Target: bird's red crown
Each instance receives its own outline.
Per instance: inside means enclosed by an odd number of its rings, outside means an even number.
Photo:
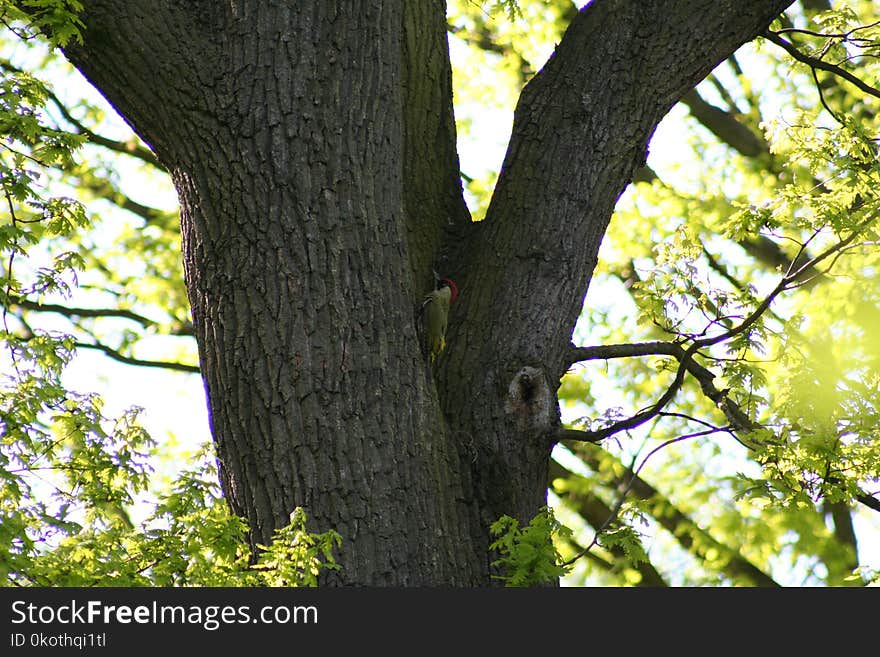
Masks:
[[[439,283],[440,287],[447,286],[450,288],[451,292],[450,301],[450,305],[455,302],[458,295],[458,289],[457,285],[453,279],[447,278],[442,278]]]

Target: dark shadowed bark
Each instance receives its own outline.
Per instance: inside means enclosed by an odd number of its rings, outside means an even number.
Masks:
[[[524,89],[497,189],[485,222],[472,226],[462,199],[453,118],[443,2],[395,0],[270,2],[119,2],[92,0],[82,14],[85,43],[68,48],[67,55],[126,118],[171,173],[182,204],[183,261],[225,494],[235,512],[247,518],[254,544],[266,542],[297,505],[305,507],[315,529],[335,529],[342,535],[341,570],[329,583],[397,585],[436,584],[491,585],[488,524],[505,513],[526,521],[545,503],[548,461],[559,419],[556,394],[571,336],[615,201],[643,160],[650,135],[668,109],[731,52],[763,30],[791,0],[646,1],[595,0],[577,15],[549,62]],[[432,281],[431,269],[459,278],[462,295],[453,308],[448,350],[433,372],[422,359],[413,322],[418,301]]]

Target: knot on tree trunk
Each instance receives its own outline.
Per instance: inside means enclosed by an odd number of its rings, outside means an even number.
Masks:
[[[558,423],[558,407],[555,396],[547,382],[547,378],[543,370],[529,366],[524,366],[516,374],[509,384],[505,404],[505,411],[515,419],[517,426],[521,431],[528,432],[535,431],[545,433],[552,430]]]

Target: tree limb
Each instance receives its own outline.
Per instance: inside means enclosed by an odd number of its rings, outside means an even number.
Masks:
[[[568,359],[569,363],[591,360],[654,355],[665,355],[674,357],[680,363],[679,372],[687,371],[697,380],[705,396],[712,400],[725,415],[733,431],[751,432],[758,428],[739,407],[728,398],[728,390],[719,390],[714,384],[715,375],[708,369],[692,359],[695,352],[690,353],[678,343],[657,341],[642,343],[597,346],[591,347],[570,347]],[[677,373],[676,380],[659,401],[646,411],[597,431],[581,431],[570,429],[561,429],[556,438],[560,440],[567,439],[596,443],[619,431],[639,425],[661,412],[667,397],[671,399],[670,390],[677,391],[682,382]],[[632,422],[634,418],[641,418],[637,423]]]
[[[546,362],[553,378],[564,373],[561,362],[596,262],[599,246],[619,195],[645,160],[647,143],[661,119],[677,101],[742,44],[761,32],[791,1],[726,0],[694,3],[670,21],[669,3],[651,0],[638,3],[590,2],[579,11],[543,68],[525,86],[515,110],[512,134],[485,220],[463,255],[468,270],[463,286],[492,293],[464,295],[456,310],[468,317],[468,326],[481,335],[465,335],[451,316],[449,343],[473,345],[474,354],[462,354],[469,360],[494,356],[491,345],[506,343],[497,361]],[[666,53],[661,64],[646,55],[660,51]],[[535,308],[554,308],[553,313],[535,313]]]
[[[864,82],[859,78],[839,66],[824,61],[801,52],[794,44],[781,38],[778,33],[770,30],[766,30],[760,35],[762,36],[785,50],[796,60],[809,66],[814,69],[819,69],[833,74],[848,81],[864,92],[875,97],[880,98],[880,90]]]
[[[873,496],[861,490],[859,490],[855,497],[860,503],[875,511],[880,512],[880,500]]]
[[[40,312],[50,312],[63,315],[67,317],[112,317],[133,320],[145,328],[159,325],[157,322],[135,312],[124,309],[97,309],[77,307],[71,307],[54,304],[41,303],[10,295],[9,299],[10,305],[19,306],[28,310]]]
[[[79,348],[94,349],[102,352],[112,359],[126,364],[144,367],[164,369],[192,373],[200,373],[200,367],[172,361],[153,361],[140,359],[123,355],[120,352],[100,343],[87,343],[76,340],[75,346]]]
[[[570,428],[560,427],[554,437],[554,442],[569,441],[574,441],[590,443],[598,443],[606,437],[597,434],[597,432],[587,431]]]
[[[140,203],[120,192],[108,179],[93,175],[87,176],[78,176],[82,186],[96,195],[141,218],[148,224],[154,223],[167,212]]]
[[[850,505],[844,502],[827,502],[824,506],[824,511],[831,516],[835,538],[843,545],[850,550],[850,557],[842,569],[836,569],[841,580],[845,581],[846,576],[853,572],[859,565],[857,537],[853,523],[852,512]],[[829,574],[833,569],[829,567]]]
[[[727,144],[746,157],[754,157],[770,153],[770,148],[766,141],[737,119],[733,113],[721,109],[705,101],[694,88],[693,89],[682,97],[681,102],[687,106],[694,118],[713,133],[721,141]]]
[[[571,344],[566,359],[569,366],[577,362],[593,360],[598,360],[655,355],[668,355],[678,358],[684,351],[679,343],[660,341],[652,341],[641,343],[625,343],[613,345],[583,346],[578,347]]]

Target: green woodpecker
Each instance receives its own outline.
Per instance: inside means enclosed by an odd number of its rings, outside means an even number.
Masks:
[[[421,309],[423,332],[430,362],[433,363],[446,346],[445,335],[447,329],[448,315],[451,304],[455,301],[458,295],[458,286],[452,279],[444,278],[438,281],[436,289],[426,296]]]

